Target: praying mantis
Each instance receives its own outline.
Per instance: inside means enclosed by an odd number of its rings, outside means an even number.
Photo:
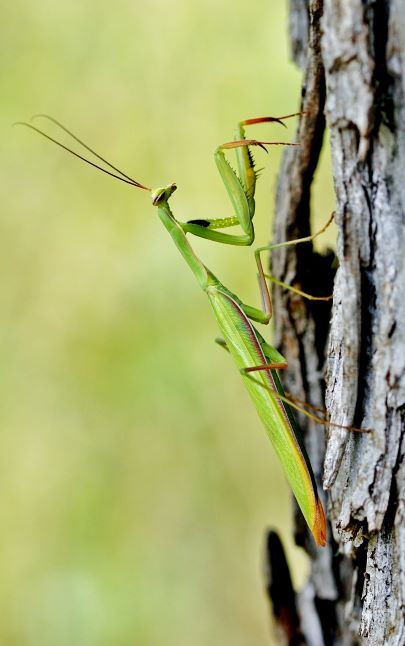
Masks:
[[[36,115],[50,120],[106,165],[111,171],[98,165],[60,142],[30,123],[20,122],[87,163],[123,182],[150,193],[152,202],[160,220],[195,277],[200,287],[206,294],[222,336],[219,342],[231,355],[276,452],[298,504],[317,545],[323,547],[326,543],[326,517],[317,489],[314,476],[301,434],[292,410],[294,403],[285,396],[278,371],[287,367],[287,361],[270,343],[265,340],[253,323],[268,324],[272,315],[272,302],[266,278],[277,281],[263,271],[261,253],[283,246],[309,241],[324,231],[329,223],[317,234],[296,240],[258,248],[255,253],[262,304],[262,309],[245,304],[220,281],[195,253],[186,234],[225,244],[247,246],[254,242],[255,233],[253,223],[255,208],[254,198],[257,176],[250,148],[271,145],[298,145],[285,142],[268,142],[245,138],[245,127],[259,123],[278,123],[283,125],[284,120],[298,115],[298,113],[279,117],[262,117],[241,121],[237,126],[233,140],[220,145],[213,156],[231,202],[234,215],[220,219],[198,219],[181,222],[176,219],[169,205],[172,195],[177,187],[175,183],[153,189],[135,180],[102,157],[59,122],[48,115]],[[235,149],[238,171],[234,171],[224,155],[230,149]],[[221,231],[239,224],[242,232],[238,234]],[[306,297],[300,290],[284,285],[288,288]],[[317,300],[327,300],[331,297],[310,297]]]

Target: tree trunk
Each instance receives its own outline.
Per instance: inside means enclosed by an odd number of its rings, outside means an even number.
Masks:
[[[295,634],[278,623],[286,644],[405,645],[405,530],[404,519],[405,483],[404,453],[405,353],[405,250],[404,227],[405,197],[405,9],[401,0],[290,0],[290,27],[294,60],[304,69],[302,117],[298,135],[302,147],[286,150],[278,188],[274,241],[280,241],[309,234],[310,187],[319,158],[326,118],[331,139],[338,233],[337,256],[339,265],[334,282],[332,311],[324,304],[313,305],[290,293],[275,289],[276,343],[290,362],[285,384],[294,397],[322,407],[324,398],[332,424],[370,429],[370,433],[358,433],[331,426],[326,434],[305,419],[299,418],[315,474],[327,492],[327,506],[330,525],[328,548],[316,550],[297,511],[296,540],[310,554],[312,568],[309,584],[297,597],[298,622]],[[272,270],[277,277],[315,295],[332,292],[333,267],[330,255],[323,257],[313,253],[311,245],[300,245],[273,253]],[[278,596],[273,586],[271,596]]]

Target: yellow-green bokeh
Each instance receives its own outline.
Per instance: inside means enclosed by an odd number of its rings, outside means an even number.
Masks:
[[[290,540],[290,495],[270,446],[228,356],[212,343],[217,332],[206,299],[158,221],[147,194],[111,180],[76,161],[27,130],[9,125],[43,110],[57,116],[103,154],[141,181],[156,186],[176,179],[179,189],[171,204],[180,219],[228,214],[230,207],[211,155],[216,145],[231,138],[237,119],[266,114],[285,114],[299,108],[300,75],[290,62],[287,43],[287,8],[281,0],[240,1],[134,0],[30,3],[18,0],[7,7],[0,46],[2,97],[0,108],[2,132],[1,297],[0,602],[0,643],[9,646],[201,646],[209,644],[242,646],[270,643],[267,609],[262,591],[261,562],[264,528],[276,527],[285,539],[298,582],[303,580],[305,562]],[[196,241],[196,250],[227,285],[249,302],[259,303],[252,252]],[[265,166],[258,193],[257,228],[260,245],[267,241],[279,152],[257,152],[258,166]],[[327,169],[317,199],[322,218],[332,207]],[[256,129],[256,136],[280,136],[280,130]],[[293,124],[282,136],[294,137]]]

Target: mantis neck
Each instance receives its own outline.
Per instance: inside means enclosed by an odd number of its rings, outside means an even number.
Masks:
[[[208,286],[211,282],[210,277],[211,275],[209,271],[195,253],[188,241],[186,235],[181,226],[172,213],[170,208],[168,202],[162,202],[158,207],[158,212],[160,219],[167,230],[178,249],[195,276],[201,288],[205,291]]]

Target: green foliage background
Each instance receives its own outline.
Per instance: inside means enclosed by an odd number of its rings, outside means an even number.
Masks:
[[[277,527],[287,544],[297,581],[303,581],[306,562],[290,541],[290,495],[266,437],[226,353],[212,344],[217,331],[205,299],[156,217],[147,195],[88,169],[26,130],[9,126],[42,110],[58,117],[93,146],[139,180],[155,187],[176,179],[179,189],[172,204],[179,219],[229,214],[231,209],[211,156],[217,144],[230,139],[239,118],[292,112],[299,108],[300,76],[290,63],[287,45],[287,9],[283,2],[228,0],[199,3],[183,0],[52,2],[30,3],[18,0],[7,6],[1,43],[2,122],[1,318],[0,579],[0,643],[9,646],[204,646],[211,644],[243,646],[269,643],[267,608],[262,591],[261,558],[264,528]],[[213,270],[248,302],[259,303],[251,249],[232,249],[195,240],[195,248]],[[268,240],[279,151],[267,155],[257,152],[258,166],[265,166],[258,193],[257,244]],[[321,221],[331,211],[331,193],[320,189],[316,202]],[[257,128],[253,136],[294,138],[293,123],[288,130]],[[327,168],[319,186],[328,184]]]

